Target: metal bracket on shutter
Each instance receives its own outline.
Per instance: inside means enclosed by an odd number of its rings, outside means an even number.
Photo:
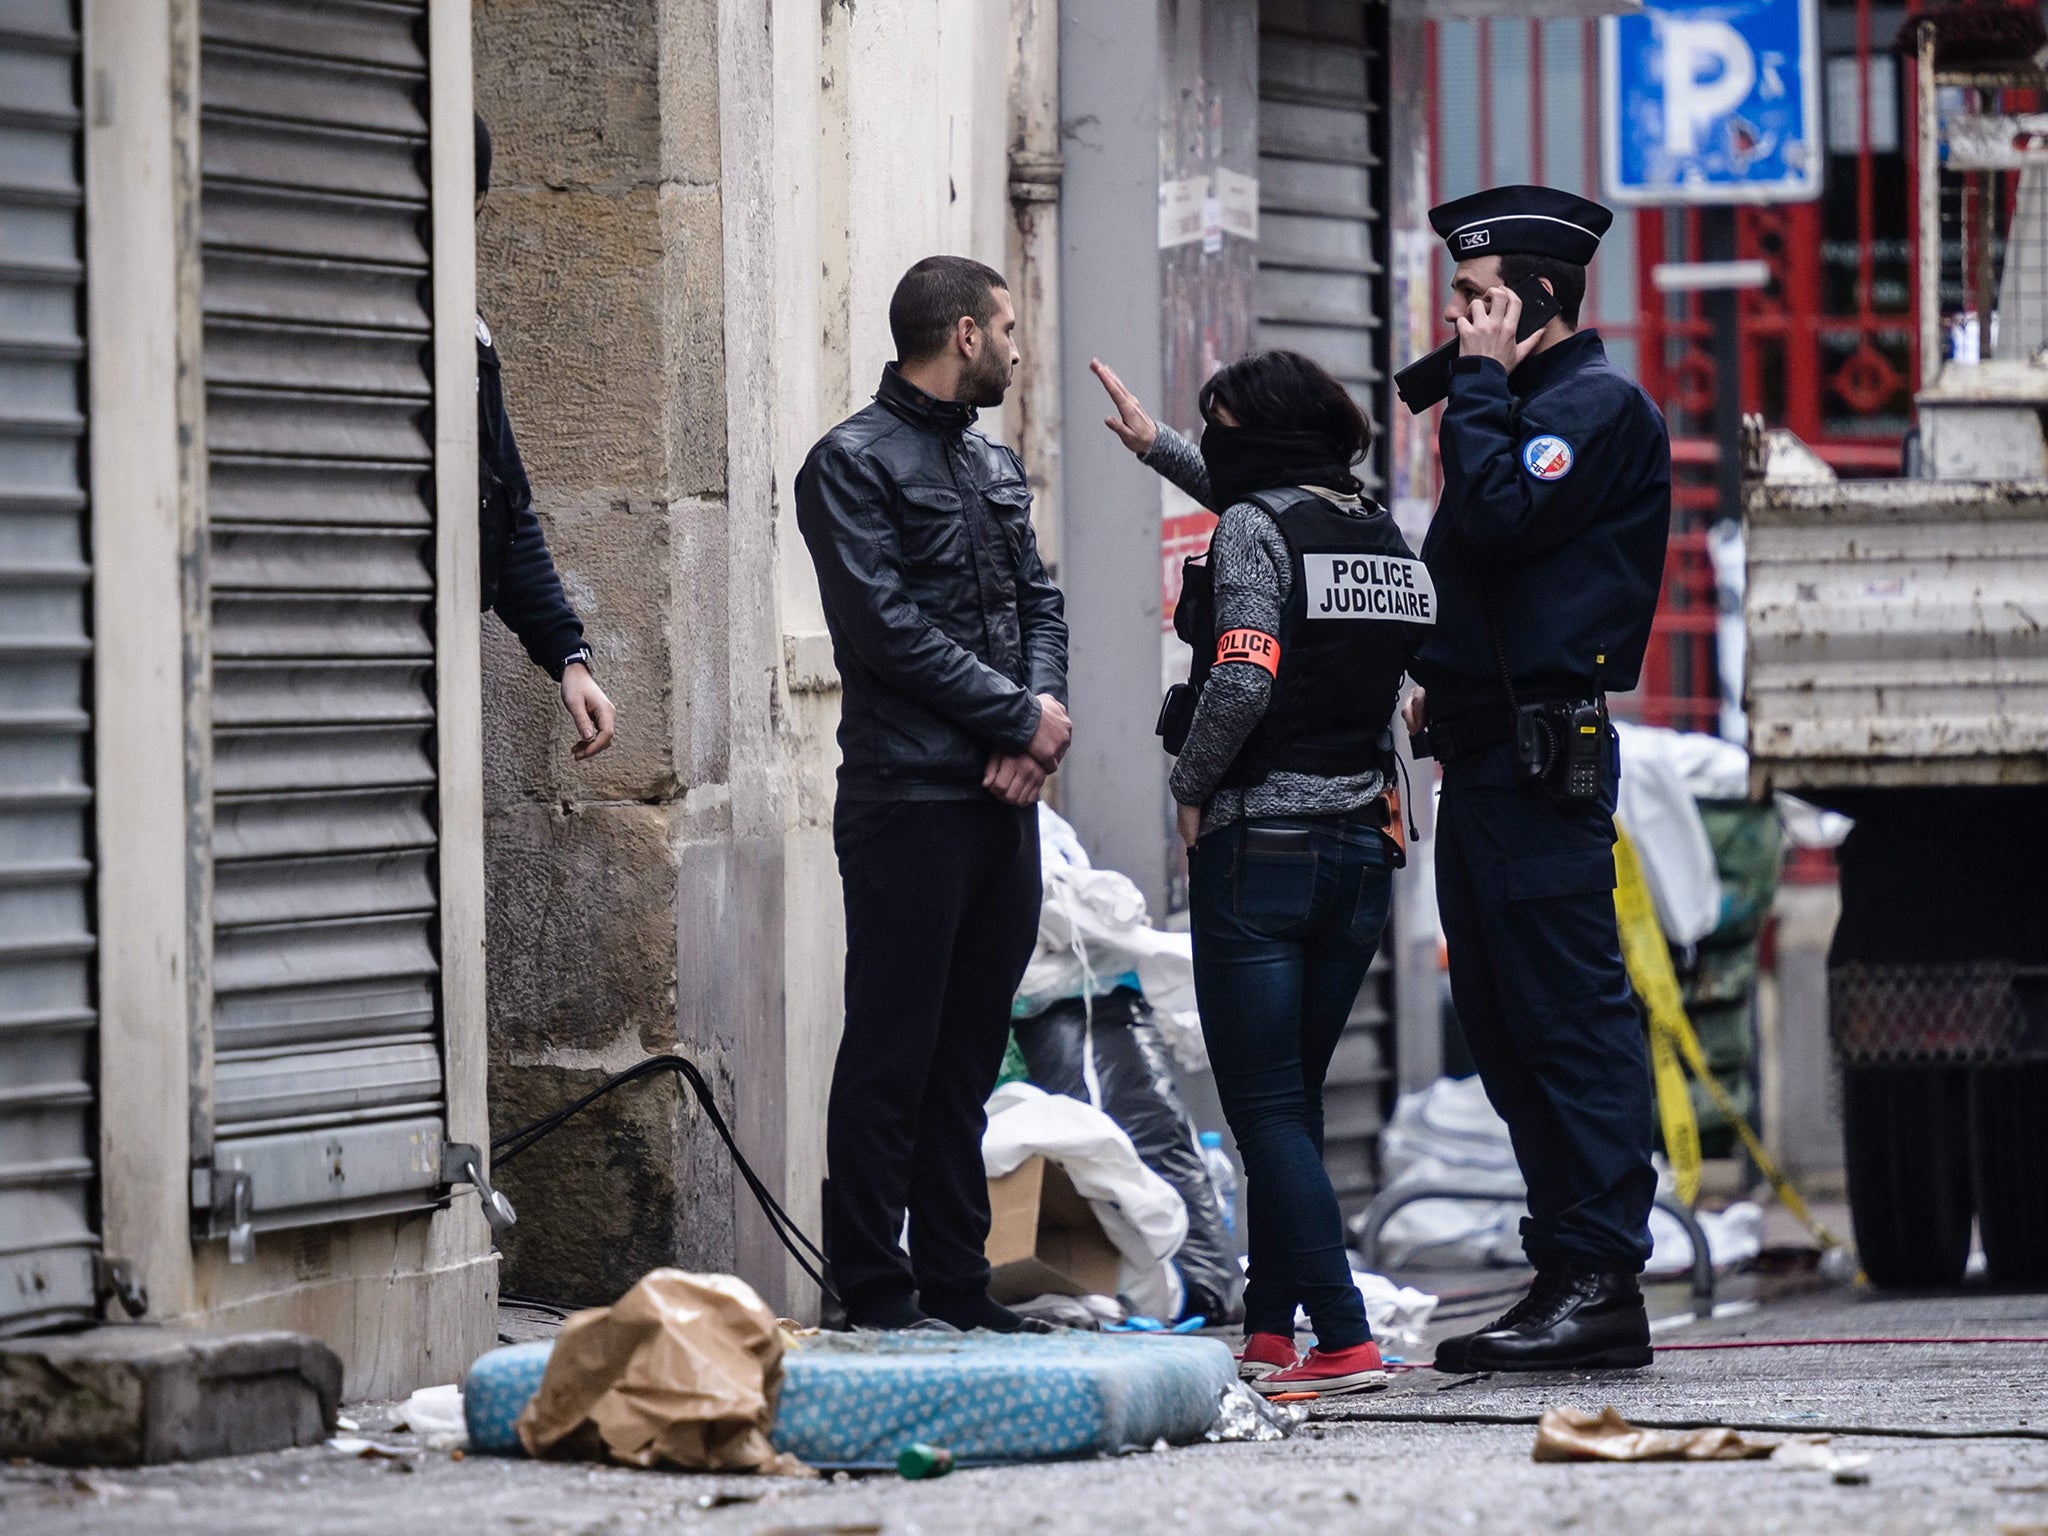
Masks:
[[[195,1225],[202,1238],[226,1237],[230,1264],[250,1263],[254,1258],[253,1214],[253,1187],[250,1175],[245,1169],[193,1169],[193,1198]]]
[[[445,1142],[442,1149],[440,1176],[445,1184],[469,1183],[478,1191],[484,1213],[494,1235],[501,1235],[516,1223],[516,1213],[508,1198],[493,1187],[482,1170],[483,1156],[474,1144]]]
[[[109,1298],[117,1299],[129,1319],[139,1319],[147,1313],[149,1305],[148,1291],[136,1266],[128,1259],[98,1255],[94,1260],[96,1290],[102,1303]]]

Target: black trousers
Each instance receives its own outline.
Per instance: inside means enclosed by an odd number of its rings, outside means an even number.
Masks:
[[[1525,1252],[1536,1267],[1575,1266],[1639,1273],[1650,1253],[1648,1219],[1656,1182],[1651,1162],[1653,1092],[1643,1031],[1621,953],[1614,905],[1613,818],[1618,763],[1613,759],[1599,800],[1566,806],[1516,778],[1511,747],[1504,745],[1445,766],[1436,842],[1436,872],[1454,1005],[1488,1097],[1507,1124],[1528,1191],[1528,1217],[1521,1227]]]
[[[1042,888],[1036,810],[988,800],[838,802],[833,829],[846,906],[845,1025],[830,1092],[826,1150],[830,1186],[826,1246],[833,1280],[852,1322],[917,1293],[980,1294],[990,1275],[984,1252],[991,1220],[981,1148],[987,1098],[994,1088],[1008,1038],[1012,1000],[1035,945]],[[910,1227],[910,1255],[899,1244],[907,1210]]]

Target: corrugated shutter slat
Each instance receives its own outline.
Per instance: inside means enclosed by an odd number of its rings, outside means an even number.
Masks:
[[[1260,262],[1257,295],[1260,345],[1298,350],[1316,359],[1346,383],[1377,429],[1382,427],[1385,285],[1382,239],[1383,169],[1378,136],[1384,132],[1376,102],[1380,51],[1375,45],[1376,8],[1345,0],[1262,0],[1260,50]],[[1360,472],[1370,491],[1379,487],[1378,454]]]
[[[214,1166],[248,1172],[257,1228],[296,1225],[430,1204],[437,1195],[442,1071],[439,1037],[433,639],[432,377],[422,5],[369,0],[202,0],[202,147],[214,730]]]
[[[0,1335],[91,1318],[95,1311],[96,1037],[89,724],[90,578],[84,450],[82,205],[78,33],[70,0],[0,0]]]

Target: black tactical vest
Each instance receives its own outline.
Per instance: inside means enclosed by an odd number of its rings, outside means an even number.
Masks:
[[[1291,591],[1281,625],[1279,662],[1268,710],[1221,782],[1225,788],[1257,786],[1274,770],[1341,778],[1380,768],[1391,773],[1388,729],[1407,664],[1436,620],[1436,597],[1426,568],[1412,551],[1388,511],[1368,502],[1363,512],[1345,511],[1305,488],[1286,488],[1249,497],[1274,519],[1291,556]]]

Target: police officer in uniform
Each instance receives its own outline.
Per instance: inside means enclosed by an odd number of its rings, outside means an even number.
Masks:
[[[1670,512],[1669,443],[1662,416],[1647,395],[1608,361],[1597,332],[1577,328],[1587,268],[1613,215],[1595,203],[1555,189],[1518,185],[1478,193],[1432,209],[1430,221],[1457,261],[1447,319],[1460,342],[1439,432],[1444,493],[1423,548],[1441,610],[1411,670],[1420,685],[1404,715],[1444,767],[1435,857],[1453,1000],[1489,1098],[1508,1124],[1529,1195],[1522,1242],[1537,1276],[1527,1296],[1488,1328],[1438,1345],[1439,1370],[1636,1368],[1652,1358],[1638,1276],[1650,1251],[1652,1092],[1644,1039],[1621,954],[1613,902],[1613,821],[1619,763],[1604,694],[1636,685],[1661,582]],[[1519,341],[1522,300],[1511,290],[1535,281],[1555,297],[1560,313]]]
[[[1177,759],[1169,782],[1189,853],[1194,972],[1201,1019],[1219,1093],[1246,1171],[1249,1257],[1240,1373],[1264,1393],[1342,1394],[1383,1386],[1386,1376],[1349,1268],[1339,1205],[1322,1162],[1324,1077],[1385,925],[1398,844],[1390,728],[1404,672],[1436,609],[1427,573],[1386,510],[1366,499],[1352,470],[1370,448],[1371,428],[1342,383],[1302,354],[1272,350],[1232,362],[1204,384],[1199,403],[1205,426],[1199,449],[1150,418],[1109,369],[1095,365],[1118,413],[1106,423],[1148,465],[1221,515],[1204,569],[1189,572],[1175,625],[1196,652],[1190,683],[1170,696],[1161,731]],[[1293,1329],[1297,1306],[1308,1310],[1317,1345],[1299,1358]]]

